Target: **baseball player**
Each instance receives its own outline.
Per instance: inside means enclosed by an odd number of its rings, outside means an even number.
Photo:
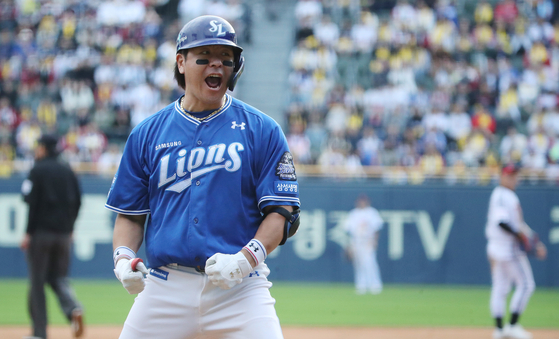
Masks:
[[[232,91],[243,69],[244,59],[233,28],[226,20],[216,16],[200,16],[187,23],[178,34],[175,73],[175,78],[185,93],[179,99],[137,125],[128,138],[122,159],[108,196],[106,207],[117,212],[113,239],[115,274],[130,294],[139,293],[124,324],[120,339],[164,338],[169,339],[206,338],[282,338],[282,332],[269,289],[272,284],[266,279],[270,271],[264,262],[269,253],[295,233],[299,224],[299,190],[293,161],[283,132],[275,121],[261,112],[227,94],[228,89]],[[144,227],[147,264],[135,256],[144,238]]]
[[[514,191],[517,185],[519,168],[512,163],[502,167],[500,185],[493,190],[490,199],[485,233],[488,240],[487,251],[491,269],[492,283],[490,302],[490,310],[496,325],[493,335],[494,339],[505,338],[528,339],[533,337],[518,322],[520,316],[524,311],[535,288],[533,273],[526,253],[534,251],[537,257],[543,260],[546,256],[546,249],[542,241],[530,242],[530,236],[533,232],[524,221],[519,199]],[[507,297],[512,284],[516,287],[509,306],[511,315],[510,323],[503,327],[503,317],[506,307]]]
[[[368,292],[374,294],[379,294],[382,290],[382,284],[380,272],[376,256],[379,232],[383,225],[383,221],[378,211],[370,205],[370,201],[366,195],[360,195],[356,201],[356,207],[351,210],[345,223],[345,227],[350,237],[349,247],[346,250],[353,262],[355,279],[356,294],[364,294]]]

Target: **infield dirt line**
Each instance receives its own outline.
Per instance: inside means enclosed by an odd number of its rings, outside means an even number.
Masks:
[[[371,338],[380,339],[478,339],[491,338],[492,328],[422,328],[397,328],[375,327],[305,327],[285,326],[283,329],[284,339],[369,339]],[[86,327],[85,333],[82,339],[117,339],[121,330],[121,326],[110,326],[92,325]],[[0,326],[0,338],[5,339],[20,339],[30,334],[30,327],[22,326]],[[49,339],[72,339],[69,326],[49,326]],[[555,339],[559,338],[559,329],[555,330],[541,329],[529,329],[534,335],[534,339]]]

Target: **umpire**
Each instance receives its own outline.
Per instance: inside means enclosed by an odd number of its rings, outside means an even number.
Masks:
[[[35,164],[26,180],[22,183],[22,193],[25,201],[29,206],[27,230],[20,248],[27,253],[30,287],[28,299],[28,309],[33,325],[33,336],[28,338],[47,339],[47,314],[44,286],[47,282],[56,294],[64,314],[71,323],[74,337],[79,338],[83,333],[83,313],[82,308],[76,298],[67,278],[70,260],[70,250],[74,225],[81,203],[81,194],[77,177],[69,167],[58,160],[57,144],[59,139],[50,135],[44,135],[39,139],[35,152]]]

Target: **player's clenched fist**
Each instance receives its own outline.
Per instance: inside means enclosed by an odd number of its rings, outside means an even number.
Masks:
[[[133,260],[123,258],[118,261],[114,270],[116,276],[121,282],[129,294],[137,294],[143,291],[145,284],[144,279],[144,275],[149,273],[146,267],[142,261],[135,262],[135,266],[133,269],[132,264]]]
[[[229,289],[242,282],[243,278],[247,276],[252,270],[250,263],[242,252],[239,252],[233,255],[217,253],[210,257],[206,262],[205,272],[208,276],[210,281],[215,285],[223,289]]]

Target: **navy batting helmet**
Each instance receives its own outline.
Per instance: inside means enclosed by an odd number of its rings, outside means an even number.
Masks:
[[[237,38],[235,30],[229,22],[222,18],[217,16],[205,15],[196,18],[185,24],[179,33],[176,42],[176,52],[196,47],[211,45],[222,45],[231,46],[234,51],[234,66],[233,73],[228,83],[228,88],[232,91],[244,68],[244,58],[242,54],[243,49],[237,45]]]

